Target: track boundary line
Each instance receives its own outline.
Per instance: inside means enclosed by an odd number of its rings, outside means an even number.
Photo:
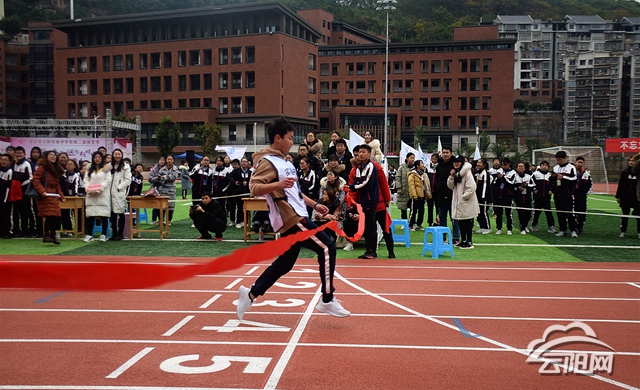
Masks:
[[[3,308],[0,312],[28,312],[61,313],[69,312],[78,313],[104,313],[108,314],[112,313],[143,314],[232,314],[236,312],[226,311],[216,311],[174,310],[143,310],[121,309],[17,309]],[[571,321],[608,323],[635,324],[640,324],[640,320],[610,319],[559,318],[545,317],[517,317],[495,316],[457,316],[457,318],[462,319],[495,320],[528,321]],[[395,318],[414,317],[413,315],[405,314],[398,314],[352,313],[351,315],[357,317],[384,317]],[[253,311],[251,313],[257,315],[299,315],[304,314],[299,312]],[[433,318],[437,318],[450,319],[451,315],[432,315]]]
[[[453,330],[459,333],[459,329],[455,326],[435,318],[424,314],[386,298],[385,298],[378,294],[369,291],[353,283],[336,272],[335,276],[350,286],[374,298],[387,303],[397,308],[411,313],[417,316],[433,322]],[[484,336],[480,336],[475,339],[481,340],[505,349],[526,356],[530,356],[521,350],[504,343],[494,340]],[[630,390],[635,389],[635,387],[595,374],[586,376],[623,388],[630,389]],[[556,361],[548,359],[542,357],[538,357],[537,360],[542,361],[567,369],[569,368],[565,364],[561,364]]]

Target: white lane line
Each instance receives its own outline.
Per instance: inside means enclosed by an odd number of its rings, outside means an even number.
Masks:
[[[257,266],[254,266],[254,267],[250,269],[250,270],[245,273],[245,275],[251,275],[257,270],[261,267]]]
[[[532,267],[507,267],[467,266],[403,266],[399,265],[381,266],[346,264],[341,263],[340,268],[347,268],[378,269],[391,269],[395,270],[414,269],[438,269],[461,270],[470,270],[474,271],[483,270],[491,270],[489,271],[502,270],[529,271],[568,271],[572,272],[581,271],[610,272],[631,272],[640,273],[640,267],[637,269],[623,269],[601,268],[576,268]]]
[[[218,299],[223,296],[221,295],[223,294],[216,294],[202,305],[200,307],[201,309],[205,309],[207,308]]]
[[[256,342],[208,341],[179,341],[157,340],[82,340],[60,339],[58,340],[16,340],[16,343],[101,343],[137,343],[177,345],[185,344],[192,345],[213,345],[236,346],[258,346],[285,347],[290,344],[283,342]],[[456,346],[430,345],[408,345],[404,344],[400,345],[390,344],[345,344],[341,343],[337,344],[327,343],[297,343],[297,347],[355,348],[372,349],[387,349],[391,350],[396,349],[400,350],[404,349],[439,350],[473,351],[512,352],[503,348]],[[640,352],[630,351],[615,351],[614,355],[635,356],[640,356]],[[518,351],[525,352],[525,350],[517,349]],[[415,318],[415,315],[410,315],[411,318]],[[452,317],[446,317],[448,320]],[[584,351],[575,351],[578,352],[586,352]],[[1,339],[0,342],[5,342]]]
[[[130,387],[132,386],[69,386],[47,385],[40,386],[26,385],[12,385],[10,386],[0,386],[0,390],[75,390],[260,390],[258,389],[225,388],[211,388],[199,387],[195,388],[191,387],[164,387],[142,386]]]
[[[624,281],[574,281],[556,280],[558,281],[550,280],[511,280],[489,279],[483,279],[479,280],[475,279],[448,279],[426,278],[372,278],[356,277],[349,280],[376,281],[383,281],[404,282],[408,281],[429,282],[474,283],[529,283],[552,284],[595,284],[618,285],[623,285],[629,283]]]
[[[147,310],[107,309],[0,309],[0,312],[50,312],[54,313],[59,312],[88,313],[115,313],[152,314],[219,314],[230,315],[235,313],[235,311],[205,311],[183,310]],[[432,315],[432,317],[437,318],[449,319],[453,317],[461,319],[495,320],[530,321],[553,321],[572,322],[576,321],[585,322],[614,323],[629,324],[640,324],[640,320],[614,319],[597,319],[563,318],[527,317],[484,316],[439,315]],[[415,317],[413,315],[407,314],[369,313],[353,313],[350,315],[358,317],[409,318]],[[304,313],[290,311],[284,312],[271,311],[267,312],[252,311],[251,314],[262,315],[283,315],[298,316]],[[348,295],[355,296],[355,294],[345,294],[344,295]]]
[[[278,383],[282,376],[287,365],[290,360],[295,349],[298,345],[303,332],[307,325],[310,319],[316,305],[322,295],[319,289],[312,298],[295,330],[284,351],[271,374],[263,390],[276,390]]]
[[[188,316],[183,319],[169,330],[162,335],[164,336],[171,336],[187,323],[196,316],[190,315],[192,316]]]
[[[629,284],[635,287],[640,288],[640,284],[639,286],[638,284],[629,282],[628,284]]]
[[[448,323],[414,310],[369,291],[349,281],[336,272],[335,276],[350,286],[372,297],[387,303],[397,308],[410,313],[458,332],[460,331],[457,326],[452,325]],[[527,353],[519,349],[492,339],[483,336],[479,336],[476,338],[510,351],[518,353],[525,356],[529,356]],[[593,374],[588,376],[589,377],[627,389],[635,389],[632,386],[598,375]],[[538,360],[550,363],[566,369],[570,369],[566,365],[557,363],[558,362],[540,357]]]
[[[225,290],[229,290],[232,289],[239,283],[243,280],[242,278],[238,278],[224,288]]]
[[[629,298],[607,297],[573,297],[551,296],[511,296],[507,295],[503,296],[481,295],[467,295],[445,294],[423,294],[401,293],[389,293],[381,292],[380,294],[387,296],[414,296],[435,297],[458,298],[474,298],[489,299],[529,299],[552,300],[575,300],[608,301],[640,301],[640,298]]]
[[[154,346],[145,348],[126,362],[121,366],[106,377],[107,378],[113,379],[118,377],[137,362],[154,349]]]

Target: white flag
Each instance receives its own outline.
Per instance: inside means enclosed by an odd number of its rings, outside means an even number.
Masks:
[[[405,142],[401,141],[400,159],[400,163],[404,163],[405,160],[408,153],[413,153],[416,157],[416,159],[420,158],[420,151],[417,150],[405,143]]]
[[[360,145],[364,143],[364,138],[362,137],[358,134],[351,128],[349,130],[349,147],[352,152],[352,148],[358,145]]]
[[[442,146],[440,136],[438,136],[438,142],[437,149],[436,153],[440,156],[442,152]]]
[[[246,146],[242,147],[226,146],[216,146],[215,150],[218,151],[225,151],[231,160],[236,159],[240,159],[245,156],[244,155],[247,148]]]
[[[476,144],[474,158],[474,160],[478,160],[482,157],[481,156],[479,149],[479,145],[477,142]]]

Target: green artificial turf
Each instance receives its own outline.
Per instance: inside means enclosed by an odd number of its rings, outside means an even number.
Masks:
[[[456,250],[454,259],[447,254],[439,260],[508,261],[537,261],[560,262],[591,261],[640,261],[640,243],[635,228],[635,220],[630,220],[627,238],[619,238],[619,208],[613,197],[608,195],[590,195],[588,203],[589,212],[608,215],[588,215],[584,234],[577,239],[558,237],[546,232],[546,219],[543,214],[539,223],[540,232],[524,235],[515,229],[512,236],[507,236],[505,226],[502,234],[474,235],[474,250]],[[59,255],[99,256],[106,255],[135,256],[212,257],[230,253],[247,245],[261,245],[261,242],[242,243],[242,229],[228,227],[224,234],[224,242],[194,240],[199,234],[195,228],[191,228],[191,221],[188,216],[189,201],[177,201],[169,239],[160,241],[157,233],[142,233],[142,240],[137,239],[102,243],[95,239],[90,244],[63,237],[61,245],[44,244],[38,239],[19,239],[1,240],[0,245],[2,254]],[[410,232],[412,245],[408,248],[396,243],[395,251],[397,259],[431,259],[430,253],[421,257],[424,231]],[[337,258],[355,258],[364,252],[364,243],[361,239],[355,246],[355,250],[348,252],[338,248]],[[382,241],[377,253],[380,258],[387,258],[387,252]],[[397,220],[401,214],[394,204],[391,217]],[[300,257],[316,257],[313,252],[303,249]],[[516,211],[514,212],[514,225],[518,227]],[[143,228],[152,229],[157,227],[143,224]],[[495,218],[491,222],[495,232]]]

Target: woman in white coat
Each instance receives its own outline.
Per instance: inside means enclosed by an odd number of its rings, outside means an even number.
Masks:
[[[110,240],[118,241],[123,239],[123,235],[125,223],[125,214],[127,206],[127,200],[128,188],[131,182],[131,170],[130,165],[123,161],[123,152],[119,149],[115,149],[112,154],[113,161],[111,190],[110,188],[111,198],[111,220],[112,234]]]
[[[365,131],[364,137],[365,143],[371,147],[371,159],[379,163],[383,160],[383,154],[381,148],[380,142],[378,139],[374,139],[372,133],[369,131]]]
[[[451,215],[453,220],[457,220],[460,228],[461,240],[459,247],[461,249],[473,249],[472,236],[473,222],[480,212],[478,201],[476,195],[476,183],[471,170],[471,163],[466,163],[463,156],[457,156],[453,161],[454,169],[451,170],[450,175],[447,180],[447,186],[453,191]]]
[[[92,156],[91,164],[84,177],[85,189],[87,194],[85,202],[85,214],[87,218],[85,242],[89,242],[93,240],[93,230],[96,217],[101,219],[102,233],[100,236],[100,242],[106,242],[107,229],[108,219],[111,214],[111,197],[110,190],[112,179],[111,168],[111,164],[104,164],[103,155],[96,151]]]

